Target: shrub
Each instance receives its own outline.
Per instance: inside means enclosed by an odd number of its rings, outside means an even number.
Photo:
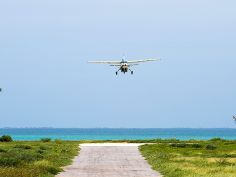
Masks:
[[[40,150],[45,150],[49,149],[49,147],[44,145],[42,145],[38,148],[40,148]]]
[[[39,169],[45,173],[46,172],[48,172],[55,175],[59,172],[61,171],[61,169],[57,167],[52,166],[52,164],[47,160],[41,160],[36,162],[35,161],[34,166],[35,166],[39,168]]]
[[[216,161],[219,166],[231,165],[231,163],[230,163],[224,158],[220,158],[220,159]]]
[[[14,148],[27,149],[32,149],[32,146],[28,145],[17,145],[15,146],[14,147]]]
[[[3,149],[0,148],[0,152],[7,152],[7,150]]]
[[[200,148],[204,147],[200,144],[195,143],[190,145],[192,146],[190,147],[195,148]]]
[[[236,154],[223,154],[222,156],[225,158],[236,158]]]
[[[42,158],[42,155],[35,153],[20,153],[22,154],[18,154],[17,157],[14,157],[22,161],[27,163],[31,162],[36,161]]]
[[[175,138],[170,138],[172,139],[164,139],[159,142],[173,143],[177,143],[181,141],[180,140]]]
[[[181,140],[174,138],[170,138],[172,139],[167,139],[167,141],[175,142],[179,142]]]
[[[183,148],[187,147],[187,144],[183,143],[173,143],[169,145],[172,147],[178,147]]]
[[[213,145],[208,144],[206,147],[207,150],[215,150],[217,147]]]
[[[171,158],[173,156],[171,154],[163,152],[160,152],[156,154],[157,158],[159,159],[163,159],[167,160]]]
[[[50,162],[47,160],[38,160],[40,161],[35,161],[34,164],[36,166],[43,169],[44,168],[50,165]]]
[[[39,154],[43,154],[44,152],[45,151],[40,149],[37,151]]]
[[[48,172],[54,175],[58,174],[57,173],[61,172],[61,169],[57,167],[51,166],[50,165],[47,169]]]
[[[55,139],[56,144],[62,144],[62,140],[58,139]]]
[[[11,166],[15,166],[19,165],[21,161],[18,159],[14,157],[1,157],[0,160],[0,166],[11,167]]]
[[[2,135],[4,136],[0,137],[0,142],[12,142],[13,140],[11,136],[7,135]]]
[[[200,144],[196,143],[192,144],[182,143],[174,143],[170,144],[171,147],[186,148],[201,148],[204,147]]]
[[[44,142],[50,142],[51,140],[51,138],[42,138],[41,141]]]
[[[224,139],[218,138],[214,138],[210,139],[210,141],[226,141]]]
[[[3,177],[30,177],[34,176],[34,177],[38,176],[37,177],[41,176],[40,173],[39,169],[26,167],[22,168],[8,167],[2,167],[0,171],[0,176]]]

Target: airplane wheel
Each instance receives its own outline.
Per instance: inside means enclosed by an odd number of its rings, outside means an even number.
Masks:
[[[133,75],[133,71],[131,71],[132,76]]]
[[[116,72],[116,75],[118,75],[118,72]]]

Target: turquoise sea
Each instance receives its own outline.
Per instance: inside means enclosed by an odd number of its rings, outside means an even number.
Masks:
[[[11,135],[14,140],[38,140],[42,138],[47,137],[54,139],[73,140],[123,140],[128,139],[132,140],[139,139],[154,139],[158,138],[167,139],[174,138],[182,140],[197,139],[205,140],[217,137],[224,138],[222,139],[236,140],[236,129],[225,129],[221,128],[217,129],[204,129],[168,128],[169,129],[163,128],[155,128],[147,129],[133,128],[135,129],[129,128],[126,129],[120,128],[121,129],[111,128],[55,128],[0,128],[0,135]]]

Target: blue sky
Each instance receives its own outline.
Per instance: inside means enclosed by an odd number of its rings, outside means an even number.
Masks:
[[[236,127],[232,120],[232,115],[236,113],[236,74],[235,70],[236,62],[236,2],[232,0],[199,0],[195,1],[183,0],[176,1],[166,0],[89,0],[85,1],[71,0],[66,1],[58,0],[24,0],[20,1],[13,0],[9,1],[2,1],[0,7],[0,87],[4,88],[0,96],[0,127],[144,127],[195,127],[199,128],[210,127]],[[115,75],[116,68],[108,66],[87,64],[87,60],[118,60],[122,57],[124,52],[127,59],[162,58],[161,62],[143,64],[134,68],[134,75]]]

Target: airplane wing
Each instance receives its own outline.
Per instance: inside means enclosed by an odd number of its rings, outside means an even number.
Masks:
[[[132,63],[127,66],[136,66],[140,64],[137,63]]]
[[[120,61],[88,61],[88,63],[102,64],[105,64],[116,65],[120,64]]]
[[[110,66],[116,66],[120,67],[122,65],[120,64],[110,64]]]
[[[146,59],[144,60],[137,60],[127,61],[127,63],[139,63],[153,61],[157,61],[161,59]]]

